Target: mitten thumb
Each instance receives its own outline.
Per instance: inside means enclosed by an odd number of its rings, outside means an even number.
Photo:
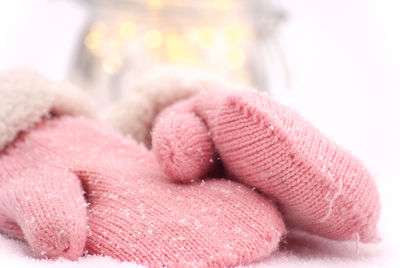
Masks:
[[[74,260],[81,256],[83,252],[87,234],[86,203],[83,197],[83,192],[80,181],[76,176],[71,173],[58,169],[46,166],[45,168],[38,168],[26,170],[16,176],[17,178],[10,180],[2,185],[0,189],[0,228],[4,231],[8,232],[20,239],[25,239],[31,246],[35,254],[42,257],[53,258],[63,257]]]
[[[216,160],[216,154],[211,136],[207,126],[193,111],[195,98],[178,102],[162,112],[157,119],[152,134],[152,142],[153,150],[165,174],[176,181],[183,182],[194,181],[203,177],[215,166]]]

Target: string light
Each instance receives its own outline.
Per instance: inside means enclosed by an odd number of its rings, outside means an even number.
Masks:
[[[177,63],[190,66],[195,64],[199,62],[197,53],[196,52],[181,35],[174,33],[167,35],[165,43],[169,61],[173,63]]]
[[[221,63],[233,70],[242,69],[245,63],[246,57],[243,50],[250,36],[250,30],[249,26],[241,21],[231,21],[222,26],[214,24],[211,20],[208,24],[193,23],[190,25],[186,25],[182,28],[166,27],[164,32],[156,28],[151,28],[144,32],[139,30],[138,23],[140,20],[133,22],[130,17],[125,16],[125,19],[115,22],[113,27],[107,27],[102,23],[94,23],[84,41],[85,45],[101,62],[101,67],[107,74],[114,74],[119,72],[123,65],[120,55],[127,52],[134,44],[138,50],[143,49],[143,45],[148,48],[153,49],[149,55],[160,60],[165,60],[170,63],[193,67],[193,66],[206,68],[210,69],[215,68]],[[227,11],[235,8],[236,1],[224,0],[211,0],[209,7],[217,11]],[[162,9],[169,3],[164,0],[146,0],[144,3],[149,10],[157,10]],[[157,12],[153,15],[159,16]],[[134,39],[139,36],[141,38]]]
[[[96,50],[100,48],[102,44],[105,35],[107,31],[107,27],[102,23],[95,23],[91,28],[89,32],[85,38],[84,42],[86,46],[87,47],[91,50]]]
[[[129,21],[122,23],[119,30],[120,35],[126,40],[130,40],[134,38],[135,37],[137,33],[137,29],[136,24],[130,21]]]
[[[245,60],[245,55],[243,51],[239,49],[235,49],[228,51],[228,52],[226,56],[226,60],[229,66],[233,69],[238,69],[242,67],[243,67]]]
[[[235,8],[233,1],[227,0],[213,0],[211,5],[213,8],[214,9],[218,11],[229,11]]]
[[[243,25],[239,24],[232,24],[230,25],[224,29],[224,38],[226,43],[231,46],[239,45],[240,43],[246,39],[245,37],[246,33],[245,35],[246,30],[244,29]]]
[[[99,33],[95,32],[90,32],[86,37],[84,41],[85,45],[91,50],[95,50],[99,48],[102,42],[102,37]]]
[[[93,16],[83,38],[79,53],[81,57],[76,62],[78,68],[74,69],[80,81],[84,83],[89,82],[99,90],[120,90],[127,85],[132,77],[131,73],[139,74],[160,65],[175,65],[187,68],[203,69],[213,73],[219,73],[229,77],[234,80],[267,90],[264,75],[259,79],[254,79],[254,73],[261,73],[265,71],[264,54],[257,61],[249,60],[247,53],[256,47],[261,47],[267,43],[279,52],[273,34],[285,17],[282,11],[270,4],[271,0],[246,1],[242,0],[141,0],[111,1],[93,1],[78,0],[84,2],[93,2]],[[263,29],[268,35],[257,30],[261,23]]]
[[[185,42],[181,36],[177,34],[168,34],[166,38],[166,47],[169,58],[173,61],[179,61],[183,56],[184,58],[185,50]]]
[[[163,36],[161,32],[155,29],[153,29],[149,31],[144,35],[144,43],[150,48],[155,48],[160,47],[163,43]]]
[[[215,34],[214,30],[210,27],[204,27],[199,30],[198,29],[197,37],[198,45],[202,48],[206,49],[211,47],[213,44],[215,40]]]
[[[165,4],[164,0],[147,0],[147,4],[150,9],[161,9],[163,8]]]
[[[112,53],[110,54],[104,58],[102,65],[103,70],[108,73],[110,74],[114,74],[118,72],[122,66],[122,61],[120,57],[117,53]]]

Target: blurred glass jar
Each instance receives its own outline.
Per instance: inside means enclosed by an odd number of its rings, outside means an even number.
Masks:
[[[162,65],[176,65],[205,70],[225,76],[232,80],[264,90],[268,90],[268,44],[272,42],[277,27],[284,17],[281,11],[273,7],[265,0],[211,0],[207,1],[187,0],[86,0],[92,13],[91,18],[83,34],[74,70],[73,79],[83,87],[94,92],[99,101],[103,103],[109,102],[118,98],[122,88],[132,80],[155,67]]]

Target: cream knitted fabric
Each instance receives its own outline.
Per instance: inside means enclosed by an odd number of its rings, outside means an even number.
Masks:
[[[27,129],[35,123],[39,122],[42,116],[49,113],[56,114],[83,115],[94,117],[94,105],[81,92],[66,84],[62,83],[53,82],[42,77],[35,72],[24,70],[15,70],[1,73],[0,75],[0,151],[8,143],[14,139],[19,131]]]

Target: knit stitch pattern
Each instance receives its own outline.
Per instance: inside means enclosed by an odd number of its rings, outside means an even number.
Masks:
[[[151,137],[150,133],[155,119],[159,112],[170,105],[180,100],[186,99],[197,94],[201,91],[208,91],[216,88],[228,90],[242,90],[241,88],[213,74],[198,70],[192,70],[175,66],[164,66],[155,69],[141,76],[131,80],[132,81],[124,85],[125,90],[120,101],[113,105],[100,116],[103,120],[123,134],[129,135],[139,142],[143,142],[149,148],[151,144]]]
[[[24,211],[19,210],[12,204],[7,205],[5,201],[9,199],[9,195],[2,195],[1,200],[7,214],[7,222],[0,222],[0,228],[18,236],[22,232],[12,232],[8,224],[12,219],[14,230],[18,224],[25,237],[33,236],[45,238],[61,232],[66,233],[68,243],[72,248],[77,242],[73,235],[81,234],[68,228],[67,223],[82,226],[76,213],[81,213],[82,194],[79,181],[83,187],[88,205],[87,209],[89,230],[86,245],[87,253],[105,255],[125,261],[131,261],[151,267],[221,267],[245,264],[259,260],[267,256],[278,247],[281,237],[285,232],[285,227],[280,214],[272,202],[243,185],[223,179],[216,179],[190,184],[176,184],[165,176],[152,153],[131,139],[124,137],[100,123],[83,118],[63,117],[44,120],[26,133],[0,157],[2,170],[18,170],[28,176],[4,175],[0,181],[6,181],[18,188],[25,186],[25,192],[13,190],[14,199]],[[34,193],[40,202],[31,203],[23,198],[25,193],[33,197]],[[46,174],[30,171],[26,167],[39,168],[42,166],[47,168],[39,169]],[[46,185],[49,179],[61,187],[58,191],[51,185]],[[30,223],[30,214],[35,215],[36,221]],[[33,248],[36,240],[28,240]],[[36,190],[37,183],[44,188]]]
[[[62,152],[58,156],[47,143],[52,140],[42,140],[32,136],[30,132],[19,133],[17,138],[0,153],[0,230],[22,240],[26,240],[35,254],[39,257],[55,258],[62,257],[73,260],[81,256],[84,250],[87,234],[87,225],[86,202],[83,197],[83,190],[81,184],[76,175],[69,171],[70,166],[64,158],[71,158],[78,154],[85,156],[85,149],[80,152]],[[53,141],[65,147],[70,146],[62,141]],[[43,124],[39,124],[29,131],[34,132]]]
[[[316,234],[333,239],[342,240],[359,239],[363,242],[372,242],[377,240],[376,227],[380,211],[378,191],[371,176],[364,166],[356,158],[323,135],[300,116],[288,108],[257,92],[226,93],[215,91],[211,93],[201,93],[195,97],[168,109],[159,116],[155,129],[163,129],[164,119],[172,114],[185,112],[182,106],[186,106],[186,113],[201,118],[202,129],[206,125],[211,132],[213,142],[226,171],[231,178],[256,188],[263,193],[278,201],[280,207],[289,224]],[[156,131],[154,135],[155,153],[163,167],[172,166],[166,163],[171,160],[164,155],[176,155],[175,148],[164,144]],[[179,164],[185,161],[185,165],[164,171],[173,178],[187,170],[194,162],[184,154],[180,154]],[[163,132],[164,140],[174,140],[175,131]],[[180,136],[179,139],[184,140],[190,137]],[[164,152],[160,155],[159,148],[163,148]],[[199,146],[211,146],[198,143]],[[192,135],[190,140],[197,140]],[[184,129],[182,121],[179,126]],[[180,133],[186,133],[183,129]]]
[[[191,182],[199,178],[203,178],[216,164],[216,154],[210,133],[206,125],[202,123],[201,119],[194,114],[189,112],[191,107],[191,102],[179,102],[173,106],[173,111],[164,113],[164,116],[160,117],[161,123],[155,125],[153,132],[153,140],[152,147],[158,159],[168,159],[168,161],[160,161],[163,171],[170,177],[179,182]]]

